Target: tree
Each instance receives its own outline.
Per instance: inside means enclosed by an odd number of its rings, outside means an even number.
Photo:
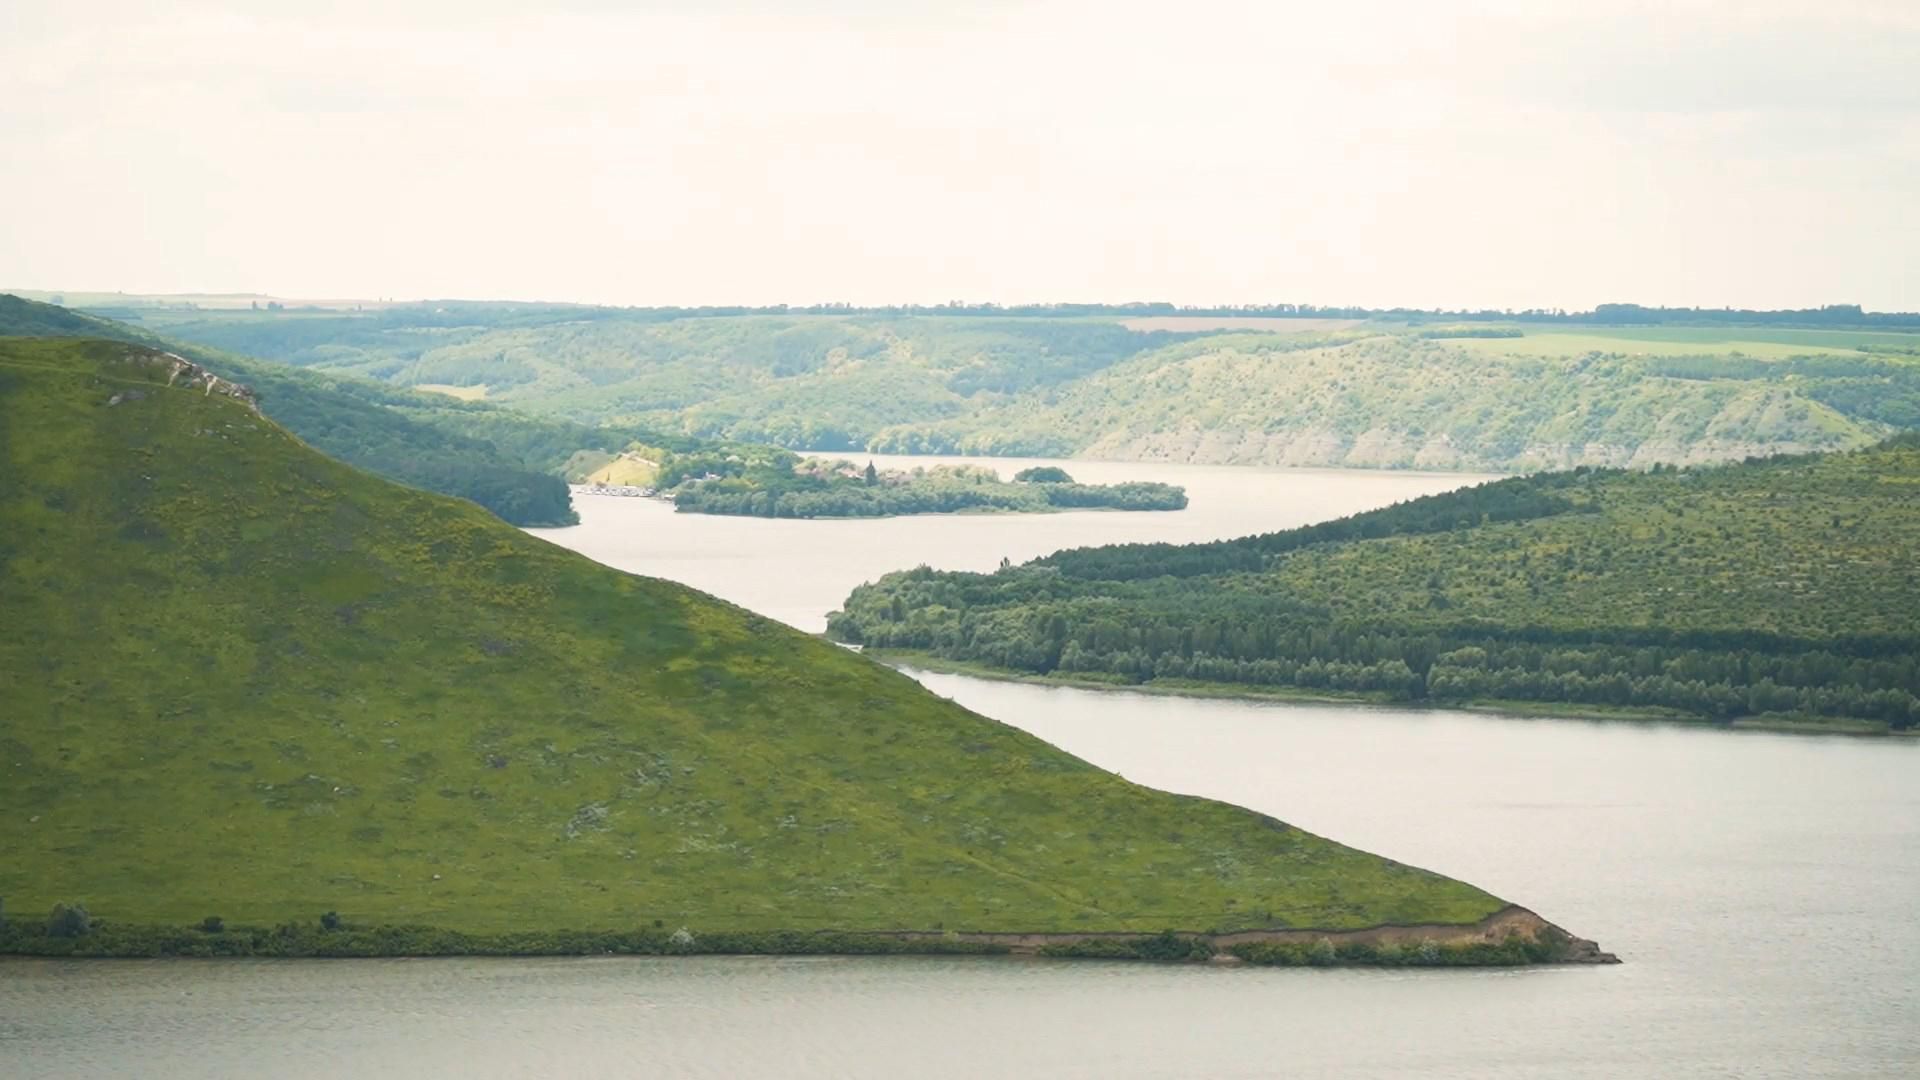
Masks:
[[[328,931],[335,931],[342,928],[343,923],[337,912],[329,911],[321,916],[320,921],[322,929]]]
[[[878,482],[878,474],[874,463],[870,460],[866,467],[864,472],[865,482],[867,486],[875,486]]]
[[[1016,482],[1031,483],[1074,483],[1072,477],[1061,468],[1050,466],[1036,466],[1017,472],[1012,479]]]
[[[77,938],[90,932],[92,928],[91,916],[82,905],[76,903],[71,905],[58,904],[52,909],[47,928],[47,936],[62,938]]]

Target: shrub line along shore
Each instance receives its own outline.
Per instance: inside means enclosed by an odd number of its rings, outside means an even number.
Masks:
[[[0,926],[0,955],[49,958],[365,958],[447,956],[713,955],[983,955],[1249,963],[1271,966],[1496,966],[1619,963],[1617,957],[1514,904],[1472,924],[1383,925],[1357,929],[1276,928],[1218,932],[1166,930],[1158,934],[1119,932],[988,932],[931,930],[694,932],[684,927],[672,930],[515,932],[479,934],[412,926],[353,927],[331,913],[316,924],[284,924],[275,928],[225,927],[216,918],[197,928],[108,923],[62,907],[44,927]]]
[[[1388,708],[1412,711],[1478,712],[1525,719],[1545,718],[1670,724],[1741,731],[1917,738],[1920,728],[1901,731],[1875,721],[1823,720],[1798,720],[1786,717],[1746,717],[1724,722],[1677,711],[1628,707],[1613,708],[1548,702],[1484,700],[1436,703],[1400,701],[1380,694],[1169,680],[1136,683],[1084,674],[1060,673],[1036,674],[947,658],[917,650],[867,648],[863,654],[899,669],[962,675],[996,681],[1091,690],[1181,697]]]

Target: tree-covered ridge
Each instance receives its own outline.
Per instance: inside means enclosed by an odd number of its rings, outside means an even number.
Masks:
[[[1907,436],[1861,452],[1770,459],[1714,469],[1588,470],[1512,479],[1287,532],[1199,546],[1135,545],[1064,552],[991,575],[913,570],[858,588],[828,626],[840,640],[925,652],[1017,671],[1370,693],[1401,701],[1505,700],[1661,709],[1719,718],[1766,714],[1865,719],[1903,728],[1920,721],[1920,510],[1920,437]]]
[[[1087,457],[1205,462],[1499,470],[1737,460],[1757,454],[1855,448],[1912,425],[1920,415],[1920,332],[1898,319],[1843,307],[1774,313],[1686,312],[1611,306],[1576,319],[1549,312],[1494,320],[1492,314],[1338,311],[1283,305],[1270,309],[1161,309],[1152,305],[1009,311],[633,310],[521,305],[433,305],[359,313],[146,312],[149,323],[186,337],[322,370],[367,376],[402,385],[456,386],[539,414],[810,450]]]
[[[1510,339],[1435,339],[1402,332],[1331,342],[1264,334],[1216,336],[1156,350],[1062,387],[1048,397],[1007,400],[968,415],[891,428],[875,444],[886,451],[1071,453],[1100,458],[1232,463],[1513,470],[1736,460],[1757,454],[1844,449],[1868,444],[1920,418],[1920,362],[1909,356],[1858,352],[1855,347],[1793,359],[1795,352],[1823,347],[1795,342],[1744,342],[1743,349],[1771,351],[1779,360],[1733,354],[1724,342],[1653,341],[1596,334],[1544,335]],[[1875,339],[1902,335],[1856,335],[1858,346],[1885,347]]]
[[[614,931],[664,947],[677,937],[774,931],[1138,931],[1480,923],[1503,902],[1459,882],[1355,851],[1243,809],[1136,787],[1020,731],[967,712],[881,665],[675,584],[619,573],[509,527],[473,505],[383,481],[314,452],[240,398],[205,392],[166,355],[97,338],[0,338],[0,684],[8,687],[0,807],[0,890],[13,914],[78,902],[117,925],[272,927],[327,916],[337,925],[480,935]],[[350,948],[383,948],[375,932]]]
[[[1096,485],[1061,482],[1003,481],[996,470],[970,464],[882,470],[843,459],[805,458],[791,452],[765,447],[722,448],[661,456],[657,484],[682,512],[790,518],[891,516],[932,513],[981,512],[1039,513],[1074,509],[1181,510],[1188,504],[1184,488],[1151,481]]]

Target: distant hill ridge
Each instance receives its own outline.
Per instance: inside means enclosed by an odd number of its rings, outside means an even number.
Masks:
[[[1920,317],[1868,313],[1847,304],[1794,312],[1727,312],[1606,305],[1590,313],[1389,312],[1305,307],[1176,309],[1169,305],[1070,305],[1040,309],[636,309],[440,304],[354,312],[143,311],[143,326],[310,369],[357,375],[399,386],[449,387],[544,416],[823,451],[1010,455],[1206,463],[1519,471],[1587,465],[1641,466],[1732,461],[1755,455],[1854,448],[1920,425]]]

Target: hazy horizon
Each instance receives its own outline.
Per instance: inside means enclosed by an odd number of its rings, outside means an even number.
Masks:
[[[1375,0],[1338,6],[1186,3],[1172,16],[1129,5],[983,3],[964,9],[857,1],[612,4],[575,0],[532,11],[500,3],[260,7],[224,3],[65,5],[27,0],[0,11],[0,114],[12,151],[0,165],[0,195],[14,211],[0,239],[0,285],[21,289],[681,305],[1123,302],[1583,310],[1605,302],[1760,309],[1855,303],[1876,311],[1920,311],[1920,280],[1909,253],[1920,240],[1920,7],[1892,0],[1424,4]]]
[[[429,296],[407,297],[344,296],[302,296],[256,291],[200,291],[152,293],[123,290],[0,285],[0,295],[13,294],[29,299],[58,298],[64,307],[91,307],[77,298],[120,296],[139,301],[194,303],[217,300],[278,302],[292,309],[334,309],[347,304],[377,308],[427,304],[514,304],[644,309],[789,308],[798,311],[839,305],[854,310],[937,307],[947,303],[909,300],[856,303],[831,299],[799,302],[773,301],[751,304],[718,298],[680,303],[621,303],[582,301],[551,297],[507,296]],[[1257,316],[1261,307],[1293,304],[1325,310],[1343,308],[1379,311],[1502,312],[1518,315],[1536,311],[1561,311],[1572,315],[1593,310],[1594,304],[1573,308],[1519,308],[1478,305],[1444,308],[1395,307],[1359,302],[1342,305],[1323,305],[1277,297],[1270,302],[1209,303],[1203,300],[1175,304],[1180,310],[1245,309]],[[1074,297],[1008,303],[989,298],[953,303],[962,308],[1003,307],[1013,311],[1030,306],[1069,305],[1120,307],[1133,304],[1152,305],[1175,302],[1156,298],[1117,299]],[[1788,304],[1781,307],[1744,310],[1787,311],[1813,310],[1832,304],[1846,305],[1848,300]],[[1686,309],[1694,305],[1662,305],[1625,297],[1597,302],[1605,304],[1635,304],[1648,308]],[[1866,315],[1915,314],[1920,312],[1862,306]],[[1699,307],[1704,312],[1724,309]],[[221,305],[200,304],[213,310]]]

